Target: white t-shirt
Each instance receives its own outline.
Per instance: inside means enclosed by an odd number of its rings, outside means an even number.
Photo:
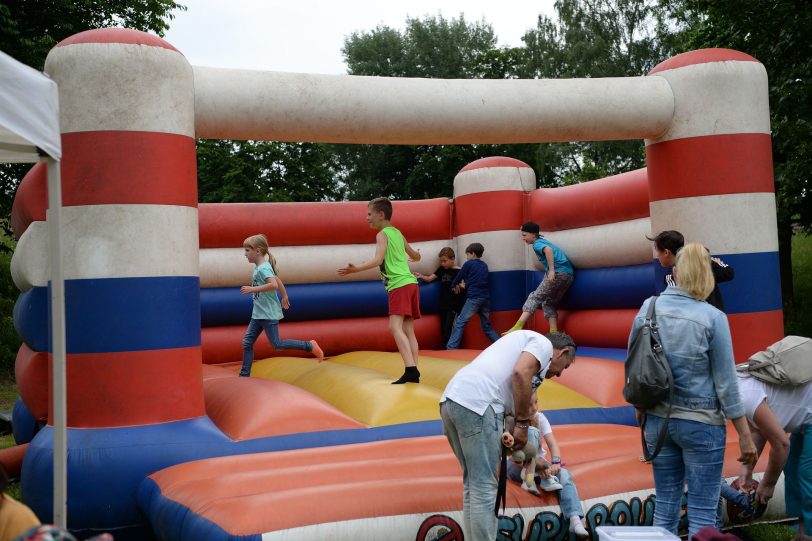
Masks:
[[[741,399],[745,409],[745,414],[754,425],[753,417],[758,406],[766,399],[767,404],[784,430],[791,433],[799,432],[802,428],[812,425],[812,382],[797,386],[781,386],[767,383],[745,373],[737,373],[737,378]]]
[[[511,333],[493,343],[470,363],[458,371],[450,380],[441,398],[441,403],[449,399],[482,416],[490,405],[496,413],[514,412],[512,385],[512,374],[522,352],[528,352],[539,361],[539,369],[533,380],[533,389],[537,388],[544,378],[551,362],[553,350],[551,342],[544,336],[533,331],[522,330]]]
[[[550,424],[546,417],[541,411],[536,413],[536,418],[538,422],[539,437],[538,450],[538,456],[542,458],[546,457],[546,451],[541,440],[548,434],[552,433],[552,429]]]

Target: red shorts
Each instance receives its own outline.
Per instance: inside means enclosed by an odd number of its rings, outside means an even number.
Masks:
[[[388,299],[389,315],[401,315],[408,316],[418,320],[421,316],[419,302],[419,289],[417,284],[408,284],[395,289],[388,292]]]

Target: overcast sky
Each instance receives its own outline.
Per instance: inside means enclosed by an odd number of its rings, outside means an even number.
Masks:
[[[176,12],[165,38],[185,55],[192,65],[312,73],[342,74],[347,72],[340,52],[345,37],[356,31],[369,31],[381,24],[402,30],[407,16],[414,18],[441,14],[447,19],[456,18],[462,12],[469,23],[484,19],[491,24],[497,36],[499,45],[519,46],[525,30],[534,27],[539,13],[553,15],[553,0],[327,0],[178,0],[189,9],[184,12]]]

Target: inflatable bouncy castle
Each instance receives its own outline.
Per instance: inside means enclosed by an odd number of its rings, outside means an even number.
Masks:
[[[554,425],[564,458],[579,487],[590,531],[600,524],[651,524],[654,486],[650,467],[639,462],[639,432],[621,394],[626,343],[632,320],[643,300],[662,289],[662,275],[646,235],[673,228],[702,243],[736,269],[735,280],[722,285],[738,362],[783,336],[766,73],[759,61],[737,51],[714,49],[690,52],[665,61],[645,77],[572,80],[429,80],[295,74],[192,67],[169,42],[124,28],[84,32],[59,43],[48,56],[45,71],[60,85],[67,345],[68,527],[81,535],[110,530],[119,539],[437,539],[461,539],[462,487],[460,469],[442,433],[437,402],[449,378],[488,343],[472,322],[459,351],[440,351],[437,283],[420,286],[424,317],[416,322],[422,377],[420,385],[389,385],[403,368],[387,326],[385,292],[374,271],[338,278],[336,268],[372,256],[374,235],[365,222],[366,202],[331,202],[197,205],[195,138],[215,138],[393,144],[462,144],[624,139],[646,139],[647,168],[574,186],[538,190],[533,169],[507,156],[488,158],[463,166],[447,199],[395,201],[393,222],[424,256],[414,270],[430,275],[441,247],[452,246],[460,257],[469,242],[482,242],[491,272],[492,323],[502,332],[516,319],[526,296],[538,283],[531,251],[520,241],[518,226],[531,219],[570,256],[577,273],[558,322],[580,344],[577,362],[559,379],[542,385],[539,404]],[[38,165],[25,178],[16,196],[11,222],[18,240],[11,271],[21,292],[13,318],[24,343],[17,356],[16,375],[21,397],[14,411],[15,439],[25,447],[21,470],[24,499],[44,521],[50,518],[53,432],[49,424],[49,322],[45,176]],[[280,326],[282,337],[316,337],[329,357],[325,363],[272,351],[262,337],[251,378],[237,378],[242,335],[251,313],[251,299],[238,293],[253,269],[242,255],[242,240],[258,231],[267,234],[293,304]],[[512,485],[500,524],[500,539],[567,539],[555,496],[536,497]],[[774,499],[764,518],[783,514],[781,498]],[[735,473],[735,449],[730,447],[726,474]],[[543,332],[547,322],[537,316],[531,327]]]

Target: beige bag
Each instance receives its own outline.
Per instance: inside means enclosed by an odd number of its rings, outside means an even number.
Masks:
[[[746,371],[751,375],[763,381],[779,385],[795,386],[804,384],[812,380],[812,339],[804,337],[788,336],[773,344],[763,351],[757,353],[750,357],[749,362],[737,366],[737,371]]]

